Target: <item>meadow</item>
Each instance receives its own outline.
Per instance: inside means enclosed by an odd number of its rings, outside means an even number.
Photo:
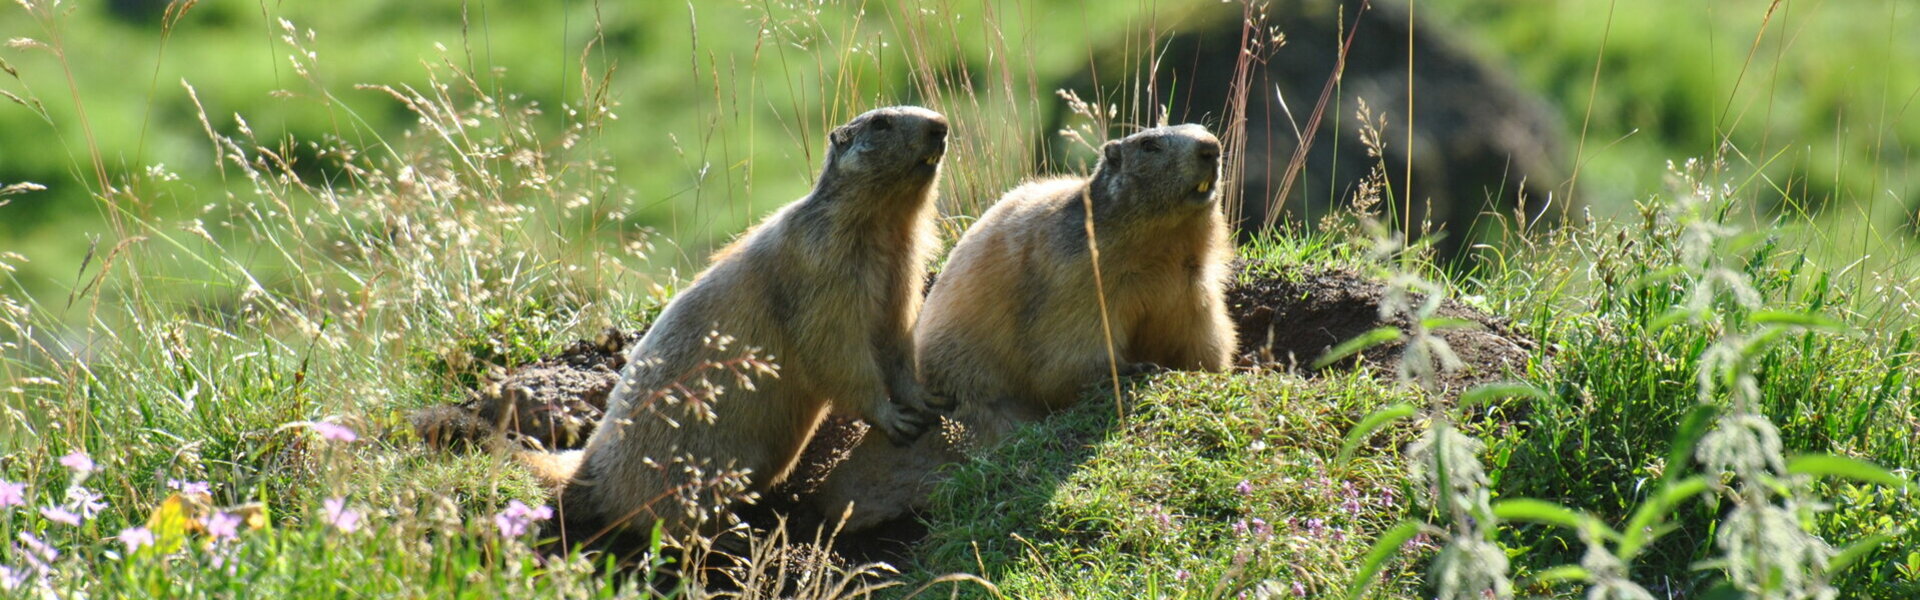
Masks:
[[[888,564],[790,563],[774,556],[806,540],[762,539],[742,570],[670,582],[662,564],[608,570],[598,555],[536,550],[545,492],[504,455],[427,452],[405,419],[410,410],[457,401],[492,369],[529,362],[608,327],[642,327],[725,239],[811,185],[827,128],[871,106],[910,102],[942,110],[956,125],[942,185],[942,228],[949,243],[998,192],[1051,165],[1046,145],[1092,152],[1041,127],[1060,99],[1050,86],[1115,38],[1143,53],[1203,4],[1125,3],[1108,11],[1066,1],[635,3],[82,3],[21,0],[0,10],[0,267],[0,594],[27,597],[521,597],[1281,597],[1920,598],[1920,510],[1912,485],[1920,437],[1913,230],[1920,45],[1903,35],[1920,16],[1904,3],[1418,2],[1560,108],[1588,210],[1564,223],[1515,227],[1463,264],[1442,264],[1399,233],[1391,188],[1340,200],[1341,212],[1246,240],[1240,282],[1295,280],[1332,269],[1378,280],[1403,325],[1335,350],[1388,357],[1359,368],[1263,367],[1131,377],[952,470],[911,556]],[[1479,386],[1452,386],[1447,331],[1467,326],[1416,297],[1452,298],[1529,341],[1522,364]],[[1133,119],[1093,105],[1071,127]]]

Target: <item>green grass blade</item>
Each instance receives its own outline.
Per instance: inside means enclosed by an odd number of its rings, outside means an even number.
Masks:
[[[1789,473],[1806,475],[1842,477],[1865,483],[1871,483],[1901,490],[1912,485],[1909,481],[1873,463],[1847,457],[1827,454],[1810,454],[1795,458],[1789,462],[1787,469]]]
[[[1342,466],[1346,465],[1359,445],[1380,429],[1395,421],[1413,416],[1417,411],[1412,405],[1402,403],[1386,407],[1369,414],[1348,433],[1334,464]]]
[[[1370,348],[1381,344],[1393,342],[1403,339],[1404,335],[1397,327],[1386,326],[1374,329],[1341,343],[1337,345],[1320,358],[1315,360],[1311,367],[1316,369],[1323,368],[1332,363]]]
[[[1376,578],[1385,562],[1402,548],[1404,544],[1418,533],[1422,524],[1415,521],[1403,521],[1393,528],[1383,533],[1371,548],[1355,574],[1346,596],[1350,600],[1357,600],[1363,597]]]
[[[1656,526],[1681,503],[1708,490],[1707,481],[1698,475],[1666,483],[1651,497],[1641,503],[1630,518],[1625,529],[1616,554],[1622,561],[1630,561],[1648,544],[1665,532],[1656,530]]]
[[[1848,545],[1833,556],[1828,563],[1828,573],[1834,573],[1841,572],[1877,548],[1892,540],[1893,536],[1882,534],[1873,534]]]
[[[1612,530],[1595,517],[1575,511],[1559,504],[1543,500],[1528,498],[1518,498],[1494,503],[1492,507],[1493,514],[1503,521],[1520,521],[1559,526],[1587,533],[1597,538],[1617,539],[1621,536]]]
[[[1498,399],[1523,397],[1538,400],[1546,400],[1551,398],[1548,392],[1532,385],[1514,382],[1504,382],[1477,386],[1464,393],[1459,400],[1459,406],[1465,407],[1478,406]]]

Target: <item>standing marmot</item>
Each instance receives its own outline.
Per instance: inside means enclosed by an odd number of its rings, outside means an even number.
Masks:
[[[746,491],[760,491],[781,480],[830,406],[860,417],[902,445],[916,439],[932,421],[932,400],[914,378],[911,329],[920,305],[925,268],[936,245],[932,230],[935,188],[949,124],[940,114],[914,106],[870,110],[832,132],[825,165],[812,193],[778,211],[714,256],[712,265],[674,298],[630,353],[602,423],[578,453],[526,454],[521,457],[557,488],[561,518],[576,539],[596,535],[604,528],[649,527],[658,519],[669,537],[693,532],[728,494],[714,492],[714,478],[727,471],[748,470]],[[749,385],[736,385],[704,408],[663,396],[722,361],[738,358],[738,351],[715,352],[710,331],[737,339],[734,348],[757,347],[780,364],[778,377],[758,377]],[[698,415],[706,408],[715,413],[710,421]]]
[[[1228,366],[1236,337],[1222,297],[1232,249],[1214,185],[1219,175],[1220,144],[1200,125],[1152,128],[1107,144],[1092,177],[1041,180],[1016,188],[993,206],[963,236],[931,292],[914,334],[923,381],[934,394],[958,401],[955,417],[973,443],[992,443],[1021,422],[1035,420],[1072,404],[1086,385],[1108,378],[1110,363],[1085,228],[1084,196],[1090,194],[1100,267],[1115,355],[1123,373],[1155,365],[1178,369],[1220,370]],[[823,481],[809,502],[827,516],[838,516],[849,500],[857,503],[846,530],[859,530],[924,504],[933,470],[960,457],[951,440],[931,437],[903,450],[867,439]]]

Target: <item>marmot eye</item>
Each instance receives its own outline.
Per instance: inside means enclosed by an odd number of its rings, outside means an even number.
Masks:
[[[1141,148],[1147,152],[1158,152],[1161,150],[1161,146],[1156,140],[1149,138],[1141,141]]]
[[[870,121],[870,126],[873,130],[880,131],[890,130],[892,126],[890,120],[885,117],[875,117]]]

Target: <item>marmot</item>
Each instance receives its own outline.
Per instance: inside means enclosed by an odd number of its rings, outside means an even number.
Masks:
[[[1085,203],[1089,196],[1113,351],[1121,373],[1157,368],[1219,371],[1228,366],[1236,342],[1223,297],[1232,249],[1216,186],[1220,168],[1220,142],[1202,126],[1182,125],[1149,129],[1107,144],[1091,178],[1058,178],[1030,182],[1007,193],[963,235],[930,293],[914,333],[922,381],[934,394],[958,401],[954,419],[970,444],[992,443],[1020,424],[1072,405],[1087,385],[1109,379],[1109,354],[1087,239]],[[930,437],[902,450],[866,439],[825,478],[808,503],[830,517],[840,515],[847,501],[857,503],[845,530],[858,531],[924,504],[935,468],[961,457],[953,435]]]
[[[746,470],[746,492],[759,492],[785,476],[829,406],[863,419],[897,443],[911,443],[935,420],[931,411],[951,405],[931,398],[915,379],[911,330],[922,300],[922,282],[937,241],[933,232],[936,186],[949,123],[939,113],[915,106],[871,110],[832,131],[822,173],[809,195],[786,206],[714,255],[712,264],[670,303],[629,353],[602,423],[579,452],[522,454],[520,458],[556,488],[564,538],[582,539],[630,526],[642,534],[658,520],[670,538],[696,532],[714,506],[701,506],[731,495],[708,488],[719,473]],[[757,375],[702,407],[662,396],[752,346],[779,365],[777,377]],[[737,340],[727,352],[715,352],[713,333]],[[718,383],[733,383],[731,374],[715,372]],[[701,419],[699,410],[712,410],[713,419]]]

